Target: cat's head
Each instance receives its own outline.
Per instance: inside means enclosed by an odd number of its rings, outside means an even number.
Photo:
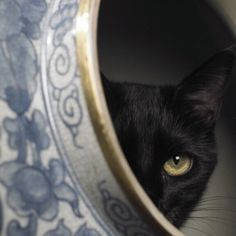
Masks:
[[[204,191],[217,162],[216,145],[214,130],[216,122],[222,102],[222,96],[229,75],[234,63],[234,53],[229,49],[216,55],[176,86],[170,86],[156,87],[125,83],[112,83],[103,78],[104,88],[109,108],[120,143],[127,159],[135,174],[145,190],[150,197],[163,213],[175,226],[180,227],[187,218],[193,208],[198,202]]]

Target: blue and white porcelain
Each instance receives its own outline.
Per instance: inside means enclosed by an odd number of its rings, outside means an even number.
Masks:
[[[100,83],[96,66],[97,61],[94,32],[100,0],[0,0],[0,122],[1,126],[0,141],[1,145],[0,160],[0,236],[91,236],[122,235],[126,236],[181,235],[159,212],[150,201],[135,179],[119,149],[110,121],[106,117],[96,123],[96,117],[103,114],[103,109],[99,110],[99,96],[103,96]],[[112,149],[106,144],[116,141],[114,152],[119,153],[121,160],[113,158]],[[106,136],[106,131],[109,127],[112,136]],[[94,99],[94,109],[91,108],[91,99]],[[90,80],[90,85],[85,84]],[[113,137],[111,141],[107,139]]]

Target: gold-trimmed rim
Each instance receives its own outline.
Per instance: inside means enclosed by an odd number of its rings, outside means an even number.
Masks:
[[[82,84],[86,101],[94,129],[100,146],[107,162],[119,183],[128,197],[134,204],[133,204],[137,211],[141,213],[144,219],[147,219],[147,223],[152,227],[154,231],[160,232],[161,230],[163,236],[168,235],[183,236],[183,234],[170,223],[160,212],[155,206],[145,192],[132,172],[125,158],[121,149],[114,130],[107,107],[101,82],[98,63],[97,46],[97,30],[98,14],[101,0],[80,0],[80,4],[76,22],[76,30],[77,50],[78,62],[82,80]]]

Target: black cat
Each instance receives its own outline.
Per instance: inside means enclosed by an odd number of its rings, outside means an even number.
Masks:
[[[108,105],[115,128],[121,145],[126,157],[136,176],[147,193],[156,205],[167,218],[171,222],[177,227],[180,227],[188,217],[194,207],[200,199],[204,191],[217,162],[216,144],[214,130],[217,118],[221,107],[222,99],[222,94],[234,63],[235,57],[232,49],[227,49],[213,57],[189,76],[176,86],[168,86],[158,87],[126,83],[116,83],[108,81],[103,75],[103,85]]]

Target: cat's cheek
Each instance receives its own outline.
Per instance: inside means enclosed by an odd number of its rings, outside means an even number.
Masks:
[[[168,179],[167,178],[166,174],[164,170],[162,170],[161,175],[161,177],[163,184],[167,184]]]
[[[182,196],[181,192],[178,194],[174,194],[176,195],[174,196],[179,195],[179,198],[173,197],[173,195],[169,192],[168,194],[167,192],[168,197],[163,199],[159,201],[158,207],[159,209],[162,213],[172,224],[178,228],[180,228],[184,223],[187,219],[190,213],[192,208],[192,204],[188,204],[187,201],[188,200],[184,198],[186,197],[180,197]]]
[[[180,211],[179,207],[175,207],[170,209],[167,207],[168,205],[166,201],[167,200],[160,200],[158,206],[158,208],[167,219],[168,221],[177,227],[180,227],[182,223],[180,225]]]

